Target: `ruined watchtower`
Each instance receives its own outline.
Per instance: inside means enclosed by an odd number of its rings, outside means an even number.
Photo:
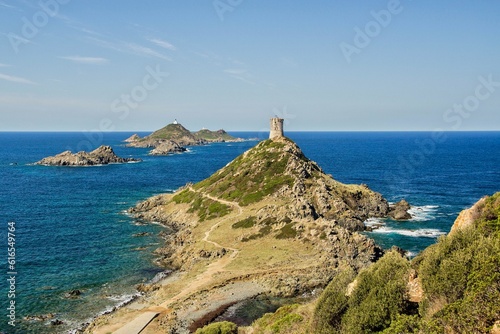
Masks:
[[[284,119],[283,119],[276,117],[275,118],[271,118],[270,123],[270,139],[276,139],[274,138],[284,137],[283,130],[283,125]]]

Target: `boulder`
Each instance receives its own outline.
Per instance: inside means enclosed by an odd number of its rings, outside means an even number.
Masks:
[[[411,207],[410,205],[406,200],[402,199],[401,201],[397,203],[390,206],[388,216],[393,219],[396,220],[408,220],[412,218],[408,211]]]

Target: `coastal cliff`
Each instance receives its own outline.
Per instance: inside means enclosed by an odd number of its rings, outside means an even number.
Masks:
[[[110,146],[104,146],[104,145],[90,152],[83,152],[73,153],[70,151],[66,151],[51,157],[47,157],[35,163],[36,165],[55,166],[88,166],[103,165],[115,163],[120,163],[137,162],[142,161],[139,159],[118,157]]]
[[[370,217],[386,217],[389,211],[388,203],[381,195],[371,190],[365,185],[345,185],[325,174],[317,164],[307,158],[293,141],[284,137],[278,137],[260,143],[231,162],[208,178],[196,184],[188,184],[172,194],[158,195],[138,204],[129,211],[137,220],[160,223],[173,229],[174,233],[164,233],[165,245],[156,251],[160,262],[176,270],[176,274],[166,283],[140,287],[142,291],[149,291],[148,300],[149,309],[155,308],[160,314],[150,327],[164,333],[183,333],[192,331],[211,321],[231,304],[259,295],[289,297],[310,294],[324,286],[341,272],[348,269],[356,273],[382,257],[383,251],[373,241],[356,232],[363,229],[363,221]],[[89,328],[88,332],[101,333],[114,330],[123,324],[120,319],[143,313],[128,309],[99,319]]]
[[[251,327],[240,327],[238,333],[268,333],[272,329],[272,333],[313,333],[318,334],[341,333],[380,333],[389,334],[404,333],[413,334],[435,333],[450,334],[473,333],[496,334],[500,332],[500,193],[484,197],[470,208],[461,212],[449,234],[439,239],[437,243],[427,248],[411,261],[405,258],[397,247],[388,252],[378,261],[357,274],[349,268],[335,276],[320,296],[314,302],[286,306],[254,322]]]

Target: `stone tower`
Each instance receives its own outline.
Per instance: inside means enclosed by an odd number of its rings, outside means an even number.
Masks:
[[[283,125],[284,119],[283,119],[276,117],[275,118],[271,118],[270,123],[270,139],[281,138],[279,137],[284,137],[283,130]]]

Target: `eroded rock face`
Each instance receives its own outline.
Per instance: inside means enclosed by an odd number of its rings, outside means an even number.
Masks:
[[[139,159],[118,157],[110,146],[104,146],[104,145],[91,152],[79,152],[74,154],[70,151],[66,151],[51,157],[47,157],[35,163],[36,165],[57,166],[87,166],[104,165],[114,163],[118,163],[137,162],[142,161]]]
[[[153,155],[166,155],[174,153],[181,153],[186,151],[186,148],[181,146],[174,141],[173,141],[168,140],[161,143],[152,150],[151,150],[150,154]]]
[[[408,211],[411,207],[409,203],[405,200],[404,199],[399,202],[395,204],[390,206],[390,210],[388,214],[388,216],[395,220],[408,220],[412,218],[412,217],[408,212]]]
[[[450,233],[454,233],[460,229],[464,229],[472,225],[476,219],[480,217],[483,208],[486,201],[488,197],[487,196],[482,198],[471,207],[460,212],[459,216],[457,218],[451,228]]]

